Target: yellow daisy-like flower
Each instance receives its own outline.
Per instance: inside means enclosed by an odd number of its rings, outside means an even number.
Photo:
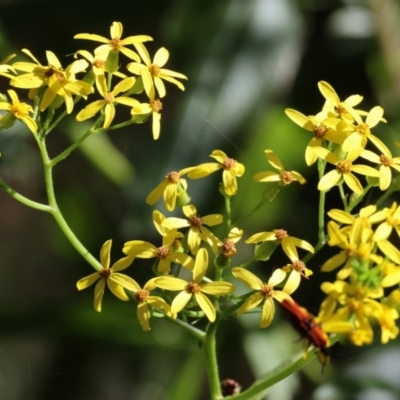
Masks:
[[[144,88],[149,98],[154,97],[156,88],[160,97],[163,98],[166,94],[166,92],[163,80],[169,81],[174,84],[184,92],[185,89],[181,82],[173,78],[186,79],[188,78],[184,75],[167,69],[162,68],[167,62],[169,58],[169,53],[167,49],[161,48],[157,51],[152,62],[146,47],[141,43],[135,43],[134,45],[146,65],[138,63],[131,63],[127,65],[127,69],[132,73],[142,76]]]
[[[286,293],[291,294],[297,289],[300,284],[301,278],[302,277],[306,279],[313,274],[313,271],[307,268],[305,263],[299,259],[297,251],[295,247],[289,248],[290,252],[289,257],[292,263],[285,266],[281,269],[287,273],[287,280],[283,288]]]
[[[389,238],[394,228],[400,238],[400,205],[399,207],[395,201],[389,209],[385,209],[386,213],[386,221],[382,222],[378,227],[375,232],[374,236],[374,240],[377,241]]]
[[[252,289],[257,291],[256,293],[249,296],[238,310],[237,315],[239,316],[252,309],[258,306],[263,302],[261,320],[259,325],[261,328],[265,328],[269,326],[273,319],[275,311],[275,306],[273,300],[274,299],[280,302],[286,299],[291,299],[290,295],[284,291],[274,290],[274,286],[279,284],[286,278],[286,273],[281,269],[276,269],[270,278],[267,283],[263,283],[258,277],[251,272],[241,267],[236,267],[232,269],[232,274],[241,282]]]
[[[25,103],[19,101],[19,98],[14,90],[8,90],[9,97],[11,98],[11,104],[7,102],[0,102],[0,110],[6,110],[14,117],[22,121],[30,129],[32,133],[37,133],[37,125],[33,118],[29,116],[29,113],[33,113],[33,110],[31,106]]]
[[[348,130],[348,124],[342,120],[335,118],[329,118],[326,116],[327,112],[321,112],[314,116],[310,116],[308,117],[298,111],[291,109],[286,109],[285,112],[288,117],[299,126],[309,131],[314,133],[314,137],[310,141],[307,146],[305,154],[305,159],[308,166],[314,164],[317,159],[317,155],[311,150],[315,146],[322,146],[324,140],[341,145],[347,136],[346,128]]]
[[[122,23],[118,22],[113,22],[110,28],[110,35],[111,39],[95,34],[90,34],[86,33],[78,34],[73,37],[76,39],[85,39],[100,42],[105,44],[101,45],[94,50],[96,55],[104,55],[108,56],[111,51],[117,52],[121,52],[129,58],[134,60],[140,63],[140,58],[137,53],[130,49],[125,46],[139,43],[154,40],[149,36],[144,35],[130,36],[124,39],[121,39],[123,31],[123,27]]]
[[[378,322],[381,327],[381,340],[382,344],[386,344],[391,339],[395,339],[399,333],[399,329],[396,324],[396,320],[400,317],[398,311],[394,308],[387,306],[383,304],[382,309],[376,312],[375,316]]]
[[[163,181],[154,189],[149,194],[146,199],[146,203],[150,205],[154,205],[162,195],[163,196],[165,205],[168,211],[173,211],[176,205],[177,197],[182,197],[186,194],[186,197],[188,197],[186,193],[187,187],[187,183],[186,180],[181,178],[181,177],[189,172],[192,168],[191,167],[180,170],[179,172],[175,171],[168,173]],[[186,201],[190,201],[189,197]]]
[[[114,103],[126,105],[132,107],[140,107],[139,101],[130,97],[118,96],[121,92],[127,92],[135,83],[135,78],[133,77],[126,78],[117,84],[114,89],[110,92],[107,89],[106,79],[104,75],[98,75],[96,81],[96,85],[99,92],[103,97],[104,99],[95,101],[88,105],[77,114],[76,119],[78,121],[83,121],[92,117],[104,108],[104,119],[103,128],[106,129],[109,127],[115,116],[115,107]]]
[[[244,242],[249,243],[258,243],[268,241],[276,241],[280,243],[284,252],[289,258],[296,254],[297,254],[296,247],[301,248],[314,254],[314,249],[312,245],[306,241],[298,238],[289,236],[286,230],[280,229],[276,229],[270,232],[261,232],[253,235]]]
[[[158,248],[151,243],[139,240],[134,240],[126,242],[123,248],[123,252],[129,256],[140,258],[145,258],[145,259],[157,257],[158,259],[158,263],[157,270],[160,274],[167,273],[171,270],[171,262],[177,263],[192,271],[194,263],[191,257],[184,253],[175,251],[174,246],[176,238],[177,229],[166,229],[162,224],[165,218],[159,211],[153,211],[153,220],[157,228],[162,235],[162,246]]]
[[[231,158],[228,158],[224,152],[220,150],[214,150],[209,156],[213,158],[219,162],[215,163],[207,163],[201,164],[195,167],[188,173],[188,177],[192,179],[197,179],[205,177],[218,170],[223,168],[223,185],[225,193],[229,196],[232,196],[236,194],[238,189],[237,186],[237,181],[236,177],[240,177],[244,174],[245,170],[244,165]]]
[[[339,184],[342,178],[352,191],[358,194],[362,194],[363,188],[360,182],[352,173],[353,172],[372,177],[380,177],[380,172],[370,166],[362,165],[353,165],[352,163],[359,155],[362,151],[361,148],[356,151],[349,152],[345,159],[339,159],[335,154],[324,148],[316,146],[312,149],[318,156],[337,167],[323,176],[319,182],[317,190],[326,191]]]
[[[36,96],[37,89],[43,86],[48,86],[43,95],[40,105],[40,110],[43,111],[49,107],[58,95],[62,97],[65,103],[68,114],[72,112],[74,103],[71,95],[81,96],[85,98],[89,94],[93,92],[92,86],[86,82],[80,80],[76,80],[75,75],[83,71],[87,68],[88,64],[86,60],[77,60],[72,63],[64,70],[56,55],[50,51],[46,51],[46,57],[48,62],[48,66],[41,65],[38,60],[34,57],[30,51],[22,48],[22,52],[31,58],[35,62],[17,62],[13,64],[13,68],[26,72],[26,73],[13,78],[10,83],[12,86],[25,89],[31,89],[29,93],[29,98],[32,99]]]
[[[197,214],[197,208],[193,205],[188,205],[181,208],[187,219],[177,218],[173,217],[165,219],[161,226],[171,229],[178,229],[186,227],[190,228],[187,241],[188,242],[188,246],[193,255],[198,253],[201,241],[207,242],[211,247],[214,253],[217,253],[218,249],[219,239],[214,236],[204,225],[213,226],[223,223],[223,216],[219,214],[213,214],[201,217]]]
[[[161,127],[161,116],[160,112],[162,109],[162,102],[158,99],[151,97],[149,103],[141,103],[139,107],[132,108],[131,115],[145,115],[147,114],[152,116],[152,127],[153,139],[156,140],[159,138]]]
[[[382,152],[380,156],[368,150],[364,150],[359,156],[379,165],[379,171],[381,175],[379,179],[379,186],[381,190],[386,190],[390,186],[392,179],[392,174],[391,167],[400,173],[400,157],[393,157],[389,149],[381,143],[379,150]]]
[[[184,309],[193,296],[197,303],[209,320],[210,322],[214,322],[216,318],[216,311],[212,303],[205,294],[221,296],[228,295],[234,292],[234,286],[230,283],[221,281],[202,283],[201,282],[206,272],[208,264],[208,253],[206,249],[202,248],[197,253],[194,267],[192,272],[193,276],[192,281],[188,282],[182,279],[168,276],[164,277],[155,278],[155,285],[161,289],[181,292],[173,299],[171,306],[171,311],[174,315]]]
[[[16,54],[13,54],[0,61],[0,76],[4,76],[10,79],[13,79],[15,76],[8,73],[10,71],[16,74],[16,72],[14,68],[12,66],[8,65],[7,66],[8,61],[16,56]]]
[[[168,316],[172,318],[176,318],[176,315],[171,312],[170,304],[169,306],[164,299],[158,296],[153,296],[149,293],[157,287],[155,283],[156,278],[151,278],[142,289],[136,281],[132,280],[134,284],[130,290],[134,293],[134,297],[138,304],[137,309],[137,316],[143,330],[146,331],[151,330],[149,322],[153,309],[160,309]]]
[[[330,113],[334,116],[342,118],[345,122],[352,123],[354,119],[354,113],[350,113],[349,110],[352,110],[359,115],[367,115],[366,111],[358,110],[354,110],[353,107],[359,104],[363,99],[363,97],[359,95],[352,95],[347,98],[342,102],[340,100],[336,92],[330,84],[324,81],[319,81],[318,86],[319,90],[326,100],[323,110]]]
[[[77,286],[78,290],[83,290],[98,281],[95,287],[94,294],[94,307],[97,312],[101,312],[102,302],[106,282],[111,292],[120,299],[127,302],[129,299],[123,288],[133,291],[137,289],[137,283],[130,277],[118,272],[127,268],[133,261],[133,257],[125,257],[117,261],[110,268],[110,253],[112,242],[112,240],[108,240],[103,244],[100,254],[100,260],[102,267],[100,270],[88,276],[81,279],[77,282]]]
[[[306,182],[305,178],[296,171],[285,171],[284,167],[279,158],[272,150],[266,150],[264,152],[268,161],[273,167],[279,171],[279,173],[270,171],[266,171],[258,173],[253,176],[253,181],[264,182],[279,182],[283,185],[287,185],[293,182],[293,181],[297,181],[301,184],[307,183]]]

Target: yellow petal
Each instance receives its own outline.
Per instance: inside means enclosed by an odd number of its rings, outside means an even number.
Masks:
[[[168,181],[165,179],[154,189],[153,189],[147,197],[146,199],[146,203],[150,205],[154,205],[163,194],[164,191],[167,186],[168,185],[169,185]]]
[[[284,170],[284,167],[279,158],[272,150],[267,149],[264,152],[270,164],[275,168],[280,171],[280,172]]]
[[[282,282],[286,277],[286,272],[284,271],[280,268],[277,268],[272,274],[268,282],[269,285],[274,286],[275,286]]]
[[[232,269],[232,273],[235,277],[236,278],[244,284],[251,288],[255,290],[260,290],[263,286],[263,282],[255,275],[251,272],[243,268],[239,267],[236,267]]]
[[[216,314],[215,309],[212,303],[208,298],[208,297],[203,294],[201,292],[196,294],[195,293],[195,297],[197,302],[209,320],[210,322],[214,322],[216,318]]]
[[[297,289],[299,285],[301,280],[301,276],[298,272],[293,270],[293,271],[290,272],[288,279],[283,288],[283,291],[289,294],[291,294]]]
[[[184,290],[188,284],[188,282],[182,279],[168,276],[164,276],[166,277],[159,277],[155,279],[154,284],[159,288],[173,291]]]
[[[267,298],[264,303],[263,307],[262,308],[262,314],[260,324],[259,323],[260,328],[264,328],[268,327],[271,323],[273,319],[275,311],[275,306],[273,301],[271,298]]]
[[[78,290],[82,290],[90,286],[100,278],[99,272],[95,272],[95,273],[80,279],[77,283],[77,286]]]
[[[246,300],[242,306],[238,309],[237,314],[239,316],[240,316],[246,312],[256,307],[265,299],[264,295],[260,292],[257,292],[257,293],[250,295]]]
[[[115,272],[121,271],[125,269],[132,264],[134,258],[132,257],[125,257],[115,262],[111,268],[112,271]]]
[[[202,218],[203,224],[210,226],[214,226],[222,223],[223,221],[223,216],[220,214],[210,214],[212,215],[208,215]]]
[[[126,301],[130,300],[129,299],[122,286],[110,279],[107,279],[107,285],[110,290],[115,296],[121,300]]]
[[[94,307],[97,312],[101,312],[103,295],[104,295],[105,285],[105,281],[104,279],[100,279],[98,283],[96,284],[94,294]]]
[[[139,284],[134,280],[128,276],[123,274],[117,273],[112,273],[108,279],[119,285],[124,288],[133,292],[137,292],[140,288]]]
[[[201,291],[208,294],[213,295],[228,295],[234,292],[235,288],[232,284],[228,282],[219,281],[217,282],[212,282],[206,283],[201,286]]]
[[[100,252],[100,261],[103,268],[109,268],[110,262],[110,251],[112,243],[112,240],[107,240],[103,245]]]
[[[336,169],[329,172],[320,179],[318,186],[318,190],[322,191],[326,191],[330,189],[338,183],[341,178],[341,174],[338,173]]]
[[[172,302],[171,307],[171,311],[173,314],[177,314],[179,312],[184,308],[191,298],[192,294],[185,291],[182,291],[176,296]]]
[[[146,303],[139,303],[137,307],[137,317],[144,331],[147,331],[151,329],[149,323],[149,321],[151,316],[150,312]]]
[[[204,248],[200,248],[196,255],[195,262],[193,270],[193,277],[194,281],[200,283],[204,276],[208,266],[208,253],[206,249]]]

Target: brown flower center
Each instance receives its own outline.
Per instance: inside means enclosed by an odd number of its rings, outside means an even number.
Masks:
[[[280,173],[280,179],[283,184],[287,185],[293,182],[294,178],[292,173],[288,171],[284,171]]]
[[[100,59],[96,59],[94,60],[92,65],[97,68],[102,69],[104,69],[105,63],[105,61]]]
[[[273,297],[274,293],[274,291],[273,287],[265,283],[261,290],[261,292],[266,298],[270,298]]]
[[[236,162],[237,161],[231,158],[226,158],[223,162],[222,164],[224,169],[229,170],[230,170],[235,166]]]
[[[64,73],[60,72],[56,72],[55,74],[57,81],[61,84],[65,83],[66,81],[66,79]]]
[[[151,64],[148,68],[151,75],[154,76],[158,76],[160,72],[161,69],[159,65],[155,64]]]
[[[346,114],[348,113],[346,109],[341,105],[335,107],[335,111],[340,114]]]
[[[111,271],[110,268],[102,268],[102,269],[98,271],[101,278],[106,279],[111,275]]]
[[[174,171],[168,173],[166,177],[169,182],[173,184],[177,184],[179,182],[180,176],[178,172]]]
[[[231,257],[235,254],[237,250],[236,251],[235,245],[233,241],[229,239],[225,239],[223,242],[221,249],[222,254],[226,257]]]
[[[157,99],[158,100],[151,101],[150,103],[150,107],[154,110],[152,111],[158,112],[162,110],[162,103],[161,101]]]
[[[55,72],[56,74],[57,69],[51,66],[49,66],[49,67],[44,74],[47,78],[51,77]]]
[[[114,95],[111,93],[107,93],[104,97],[105,101],[110,104],[113,103],[114,99]]]
[[[118,50],[122,47],[123,47],[121,43],[121,40],[118,38],[113,38],[113,39],[109,41],[109,45],[113,48],[117,50]]]
[[[200,228],[202,226],[203,222],[201,217],[199,216],[195,216],[190,219],[190,223],[192,227]]]
[[[383,154],[381,154],[380,157],[380,161],[383,166],[390,166],[392,164],[392,160],[388,157]]]
[[[196,282],[189,282],[185,289],[187,293],[196,294],[201,292],[201,288],[199,284]]]
[[[142,303],[146,301],[149,296],[150,292],[144,289],[139,289],[135,294],[135,299],[140,303]]]
[[[276,239],[278,240],[282,240],[282,239],[287,237],[289,236],[286,230],[280,229],[276,229],[272,231],[276,234],[275,235]]]
[[[162,246],[157,249],[157,257],[161,259],[164,259],[168,256],[169,252],[169,248],[166,246]]]
[[[299,260],[295,260],[292,265],[294,270],[298,272],[303,276],[305,276],[304,273],[306,267],[304,262],[303,262]]]
[[[324,135],[328,132],[328,128],[326,126],[322,125],[319,126],[314,128],[314,133],[316,137],[320,138],[324,137]]]
[[[357,124],[356,130],[357,128],[357,133],[364,136],[368,134],[370,132],[368,124],[362,123],[358,125]]]
[[[348,160],[341,160],[343,161],[339,161],[336,165],[336,168],[339,173],[346,174],[351,172],[352,168],[352,162]]]

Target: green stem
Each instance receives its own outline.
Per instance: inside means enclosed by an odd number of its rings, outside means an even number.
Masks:
[[[91,255],[78,239],[67,223],[58,207],[55,196],[52,172],[52,164],[47,152],[44,138],[39,141],[39,148],[41,153],[44,169],[44,173],[46,188],[49,204],[52,209],[51,213],[67,238],[78,252],[95,270],[99,270],[103,267],[98,260]]]
[[[348,206],[347,202],[346,195],[343,188],[343,184],[340,184],[339,186],[339,190],[340,194],[343,204],[343,206],[345,211],[348,211]]]
[[[318,220],[318,243],[317,245],[321,243],[324,243],[325,237],[325,206],[326,192],[322,191],[320,191],[319,203]]]
[[[27,206],[38,210],[41,211],[52,213],[53,212],[53,208],[51,206],[39,203],[29,199],[16,192],[15,190],[10,187],[4,182],[0,179],[0,187],[8,194],[16,200],[23,204]]]
[[[193,336],[198,340],[203,343],[205,342],[206,337],[206,333],[196,328],[190,324],[186,322],[179,319],[174,319],[167,316],[165,317],[172,323],[178,326]]]
[[[231,217],[231,197],[227,195],[224,195],[225,202],[226,216],[226,232],[224,236],[225,237],[227,237],[230,231],[232,222]]]
[[[206,335],[203,348],[204,348],[205,357],[206,361],[206,367],[209,383],[210,392],[211,396],[211,400],[217,400],[223,398],[221,390],[220,377],[219,378],[218,364],[216,350],[216,333],[218,325],[218,321],[213,322],[215,323],[210,323],[207,328]]]

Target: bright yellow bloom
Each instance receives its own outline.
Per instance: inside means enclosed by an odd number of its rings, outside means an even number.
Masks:
[[[375,316],[378,322],[381,327],[381,340],[382,344],[386,344],[390,339],[395,339],[399,333],[399,329],[396,325],[395,320],[399,318],[399,314],[396,309],[382,304],[382,309],[376,312]]]
[[[194,297],[197,303],[209,320],[210,322],[214,322],[216,318],[216,311],[212,303],[205,294],[221,296],[228,295],[234,292],[234,286],[230,283],[221,281],[202,283],[201,282],[206,272],[208,264],[208,253],[205,248],[201,248],[197,253],[194,267],[192,273],[194,278],[189,282],[182,279],[169,276],[156,278],[155,281],[156,286],[162,289],[181,292],[173,299],[171,306],[171,311],[174,315],[184,309],[188,302]]]
[[[208,243],[215,254],[218,250],[219,239],[214,236],[204,225],[213,226],[223,223],[223,216],[219,214],[213,214],[201,217],[197,214],[197,208],[193,205],[187,205],[181,208],[187,219],[177,218],[173,217],[165,219],[165,220],[161,225],[169,229],[179,229],[185,227],[190,227],[187,240],[189,249],[193,254],[197,254],[202,240]]]
[[[311,150],[315,146],[322,146],[324,140],[341,145],[347,136],[345,129],[348,129],[348,124],[342,120],[335,118],[328,118],[326,112],[321,112],[314,116],[310,116],[308,117],[298,111],[291,109],[286,109],[285,112],[288,117],[299,126],[314,133],[314,137],[310,141],[307,146],[305,154],[305,159],[308,166],[314,164],[317,159],[317,155]]]
[[[96,41],[106,44],[101,45],[94,50],[95,55],[109,56],[107,55],[112,51],[117,52],[121,52],[129,58],[134,60],[140,63],[140,59],[137,53],[130,49],[125,46],[148,41],[154,40],[149,36],[143,35],[134,36],[130,36],[124,39],[121,39],[123,31],[123,27],[122,23],[118,22],[113,22],[110,28],[110,35],[111,39],[95,34],[87,34],[89,33],[78,34],[73,37],[76,39],[84,39]]]
[[[157,270],[160,274],[168,273],[171,269],[171,262],[177,263],[192,271],[194,263],[191,257],[184,253],[175,251],[174,246],[176,238],[177,229],[166,229],[162,224],[165,218],[159,211],[153,211],[153,220],[157,228],[162,235],[162,246],[158,248],[151,243],[140,240],[135,240],[129,241],[124,244],[123,251],[128,256],[147,259],[157,257],[158,261]]]
[[[25,103],[20,102],[18,96],[14,90],[8,90],[9,97],[11,98],[11,104],[7,102],[0,102],[0,110],[6,110],[16,118],[20,120],[25,123],[32,133],[37,133],[37,125],[33,118],[29,116],[29,113],[33,113],[33,110],[31,106]]]
[[[46,57],[48,62],[48,66],[42,66],[29,50],[23,48],[22,52],[29,56],[35,62],[17,62],[12,65],[15,69],[27,72],[14,78],[10,83],[13,86],[25,89],[32,89],[29,93],[29,98],[32,99],[36,96],[37,89],[43,86],[48,86],[43,95],[40,105],[40,110],[43,111],[49,107],[58,95],[62,97],[66,105],[67,113],[71,113],[74,105],[72,95],[81,96],[85,98],[89,94],[93,92],[92,86],[86,82],[80,80],[76,80],[75,75],[80,72],[82,72],[87,68],[88,64],[86,60],[77,60],[72,63],[64,70],[56,55],[50,51],[46,51]]]
[[[129,298],[124,291],[124,288],[133,291],[137,290],[137,284],[131,277],[118,273],[118,272],[127,268],[133,261],[134,257],[125,257],[117,261],[110,268],[110,253],[112,242],[112,240],[108,240],[103,245],[100,254],[100,260],[102,267],[100,270],[88,276],[81,279],[77,282],[78,291],[86,288],[98,281],[95,287],[94,294],[94,307],[96,311],[101,312],[102,302],[106,282],[111,292],[120,299],[127,302]]]
[[[96,85],[99,92],[103,97],[105,99],[95,101],[87,106],[78,113],[76,117],[77,121],[83,121],[92,117],[104,108],[104,116],[103,128],[106,129],[109,127],[115,116],[115,107],[114,103],[126,105],[132,107],[140,108],[140,104],[138,100],[128,97],[121,96],[117,97],[121,92],[127,92],[135,83],[135,78],[132,77],[126,78],[119,82],[110,93],[107,89],[106,79],[104,75],[98,75],[96,81]]]
[[[289,258],[298,253],[295,248],[296,247],[301,248],[314,254],[314,249],[312,245],[306,241],[298,238],[289,236],[286,230],[280,229],[276,229],[270,232],[261,232],[253,235],[244,242],[249,243],[256,243],[268,241],[278,241],[282,245],[282,249]]]
[[[131,115],[151,114],[152,118],[152,127],[153,139],[156,140],[159,138],[161,126],[160,122],[161,120],[161,116],[160,112],[162,109],[162,102],[158,99],[150,98],[150,103],[141,103],[139,107],[132,108]]]
[[[394,228],[400,238],[400,207],[394,201],[390,209],[385,209],[387,213],[386,216],[386,220],[378,226],[374,235],[374,240],[377,241],[389,238]]]
[[[163,181],[154,189],[149,194],[146,199],[146,203],[150,205],[154,205],[158,200],[163,195],[165,205],[168,211],[173,211],[175,207],[177,198],[186,194],[187,184],[186,180],[181,178],[181,176],[188,173],[192,168],[191,167],[180,170],[179,172],[175,171],[168,173]]]
[[[363,123],[361,116],[355,112],[351,110],[352,114],[357,124],[354,128],[354,132],[349,135],[343,143],[342,146],[343,151],[348,152],[360,149],[364,149],[367,143],[368,139],[377,147],[380,149],[386,146],[378,138],[371,133],[370,129],[374,127],[382,120],[386,122],[383,118],[382,119],[384,111],[382,107],[377,106],[372,108],[366,117],[366,121]]]
[[[315,146],[313,150],[319,157],[336,166],[336,168],[323,176],[319,182],[318,189],[325,192],[341,182],[342,178],[354,193],[362,194],[363,188],[360,182],[352,173],[353,172],[373,177],[380,177],[380,172],[369,166],[363,165],[353,165],[352,162],[358,157],[362,150],[350,152],[347,155],[345,159],[339,159],[335,154],[324,148]]]
[[[279,182],[283,185],[287,185],[295,181],[299,181],[300,185],[306,183],[306,179],[296,171],[285,171],[284,167],[279,158],[272,150],[266,150],[264,152],[268,161],[273,167],[279,171],[279,173],[270,171],[266,171],[258,173],[253,176],[253,181],[264,182]]]
[[[237,311],[237,315],[239,316],[252,309],[258,306],[263,302],[261,318],[259,326],[262,328],[268,327],[271,323],[273,319],[275,311],[275,306],[273,300],[274,299],[280,302],[286,299],[291,299],[290,295],[283,289],[284,291],[274,290],[274,286],[279,284],[286,278],[286,273],[281,269],[276,269],[270,278],[267,283],[263,283],[258,277],[251,272],[241,267],[236,267],[232,269],[232,274],[241,282],[252,289],[258,291],[254,294],[251,294]]]
[[[195,167],[188,173],[188,177],[192,179],[197,179],[205,177],[218,170],[223,168],[223,175],[222,173],[224,191],[228,196],[232,196],[236,194],[238,189],[236,177],[240,177],[244,174],[245,170],[244,165],[231,158],[228,158],[224,152],[220,150],[214,150],[209,156],[213,158],[219,162],[215,163],[207,163],[201,164]]]
[[[135,299],[138,303],[137,310],[137,316],[143,330],[146,331],[150,330],[149,320],[152,314],[152,310],[156,309],[160,309],[168,316],[172,318],[176,318],[176,315],[171,312],[170,304],[169,306],[164,299],[158,296],[151,296],[150,292],[156,288],[155,281],[158,278],[151,278],[142,289],[136,281],[132,280],[134,284],[130,289],[134,294]]]
[[[13,54],[3,59],[5,60],[0,61],[0,75],[3,76],[4,76],[10,79],[13,79],[15,76],[8,73],[10,71],[16,74],[16,72],[12,66],[6,64],[11,59],[17,55]]]
[[[146,93],[150,99],[155,97],[155,88],[156,88],[161,99],[166,95],[166,92],[163,80],[169,81],[174,84],[183,91],[185,89],[181,82],[173,78],[188,79],[185,75],[166,69],[162,68],[167,62],[169,58],[169,53],[167,49],[161,48],[157,51],[152,62],[146,47],[141,43],[135,43],[134,45],[146,65],[138,63],[128,63],[127,68],[130,72],[141,76],[143,80],[143,83]]]
[[[364,150],[359,156],[379,165],[379,171],[381,175],[379,179],[379,186],[381,190],[386,190],[390,186],[392,178],[392,172],[390,167],[394,168],[396,171],[400,172],[400,157],[393,157],[389,149],[385,146],[380,145],[380,149],[382,153],[380,156],[368,150]]]
[[[300,283],[302,277],[306,279],[313,274],[313,271],[307,268],[304,262],[299,259],[296,247],[290,247],[290,253],[289,257],[292,263],[287,265],[281,269],[287,273],[287,280],[283,288],[286,293],[291,294],[297,289]]]

